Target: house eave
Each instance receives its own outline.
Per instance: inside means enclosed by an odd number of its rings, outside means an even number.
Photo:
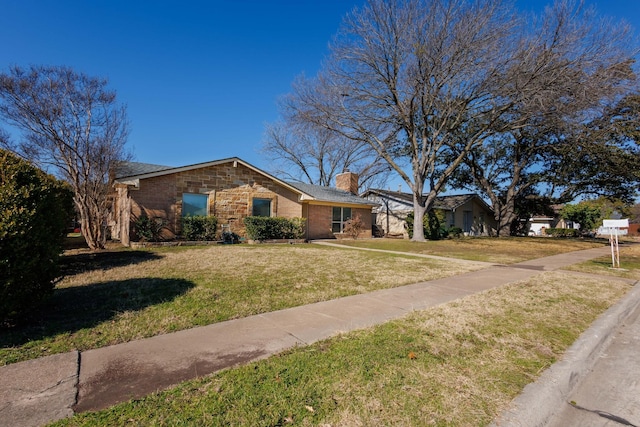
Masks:
[[[120,184],[129,186],[138,189],[140,185],[140,180],[138,179],[116,179],[115,181],[114,179],[114,184]]]
[[[311,199],[307,199],[302,202],[309,205],[322,206],[336,206],[358,208],[369,208],[371,209],[381,205],[375,203],[355,203],[336,201],[319,200]]]

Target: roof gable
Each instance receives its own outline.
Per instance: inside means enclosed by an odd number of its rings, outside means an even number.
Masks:
[[[262,175],[280,185],[300,195],[300,201],[315,201],[338,204],[345,204],[371,206],[376,206],[376,203],[345,191],[333,188],[315,185],[301,183],[287,182],[283,181],[236,157],[177,167],[150,164],[134,162],[122,162],[115,170],[115,182],[120,183],[134,185],[138,186],[139,180],[183,172],[232,162],[241,164],[246,167]]]
[[[120,167],[116,170],[115,183],[136,184],[139,180],[178,173],[203,168],[229,163],[240,164],[262,175],[280,185],[299,194],[299,190],[258,168],[236,157],[224,159],[177,167],[169,167],[165,166],[131,162],[123,162]],[[136,174],[131,175],[121,175],[132,172]]]

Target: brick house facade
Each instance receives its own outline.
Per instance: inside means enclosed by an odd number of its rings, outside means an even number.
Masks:
[[[375,204],[352,193],[354,182],[357,193],[357,174],[345,173],[336,183],[344,188],[330,189],[323,187],[284,182],[237,158],[226,159],[174,168],[172,167],[126,162],[115,172],[111,228],[112,237],[127,246],[133,237],[131,223],[141,215],[165,219],[167,224],[163,237],[168,240],[179,236],[181,219],[184,214],[195,206],[200,214],[216,216],[219,225],[241,236],[246,236],[243,219],[261,209],[260,214],[289,218],[302,217],[307,219],[306,239],[334,238],[336,226],[333,216],[335,208],[353,215],[359,214],[365,223],[363,237],[371,235],[371,211]]]

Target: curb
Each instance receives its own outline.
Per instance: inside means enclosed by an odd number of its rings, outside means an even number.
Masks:
[[[593,368],[598,359],[611,342],[620,324],[637,310],[640,310],[640,287],[637,280],[633,287],[624,298],[611,307],[592,324],[572,345],[566,352],[563,358],[544,371],[542,375],[536,381],[525,386],[523,392],[512,401],[507,409],[500,414],[489,426],[494,427],[537,427],[547,425],[560,409],[559,402],[565,402],[571,393]]]

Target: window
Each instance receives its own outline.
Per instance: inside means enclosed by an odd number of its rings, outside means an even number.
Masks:
[[[208,194],[201,194],[183,193],[182,200],[183,200],[182,207],[182,216],[207,216],[208,212]]]
[[[266,199],[254,198],[253,201],[252,216],[271,217],[271,199]]]
[[[345,222],[351,218],[351,208],[337,207],[333,207],[332,216],[332,233],[342,233],[344,229]]]

